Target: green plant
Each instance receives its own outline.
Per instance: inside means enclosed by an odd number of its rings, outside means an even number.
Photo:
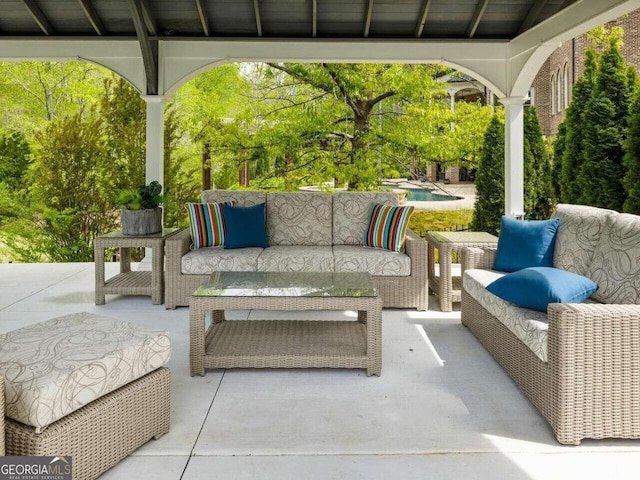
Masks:
[[[117,203],[120,208],[131,210],[152,209],[160,206],[164,202],[165,198],[162,194],[162,186],[156,181],[152,181],[150,184],[141,186],[137,189],[131,189],[123,190],[118,196]]]

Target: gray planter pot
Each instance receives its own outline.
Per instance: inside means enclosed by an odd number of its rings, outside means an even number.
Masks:
[[[162,208],[158,207],[153,209],[133,210],[121,209],[121,221],[122,233],[125,235],[144,235],[161,232],[162,230]]]

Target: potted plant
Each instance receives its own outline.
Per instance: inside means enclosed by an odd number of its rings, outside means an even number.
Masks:
[[[144,185],[136,189],[130,189],[122,191],[118,196],[117,203],[121,210],[121,221],[122,233],[125,235],[145,235],[155,233],[162,231],[162,210],[161,206],[164,200],[162,193],[162,186],[156,181],[152,181],[148,185]]]

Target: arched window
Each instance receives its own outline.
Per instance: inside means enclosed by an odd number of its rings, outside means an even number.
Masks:
[[[551,114],[555,114],[556,112],[556,80],[555,75],[554,73],[551,77]]]
[[[557,75],[556,82],[557,80],[556,91],[557,96],[556,100],[557,110],[558,113],[562,111],[563,110],[562,87],[563,82],[562,78],[562,74],[560,70],[558,70]]]
[[[564,108],[568,108],[570,102],[569,81],[569,66],[567,62],[564,64],[563,79],[563,84],[564,104]]]

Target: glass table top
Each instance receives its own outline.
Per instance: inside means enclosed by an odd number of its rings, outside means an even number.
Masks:
[[[175,228],[164,228],[161,232],[145,235],[124,235],[121,230],[113,231],[100,236],[100,237],[104,238],[121,239],[129,239],[138,237],[141,238],[159,238],[166,237],[175,233],[181,229]]]
[[[247,297],[374,297],[378,294],[368,273],[357,272],[215,272],[193,294],[193,296]]]
[[[430,231],[427,233],[438,241],[442,243],[497,243],[498,237],[488,233],[484,232],[460,231],[462,232]]]

